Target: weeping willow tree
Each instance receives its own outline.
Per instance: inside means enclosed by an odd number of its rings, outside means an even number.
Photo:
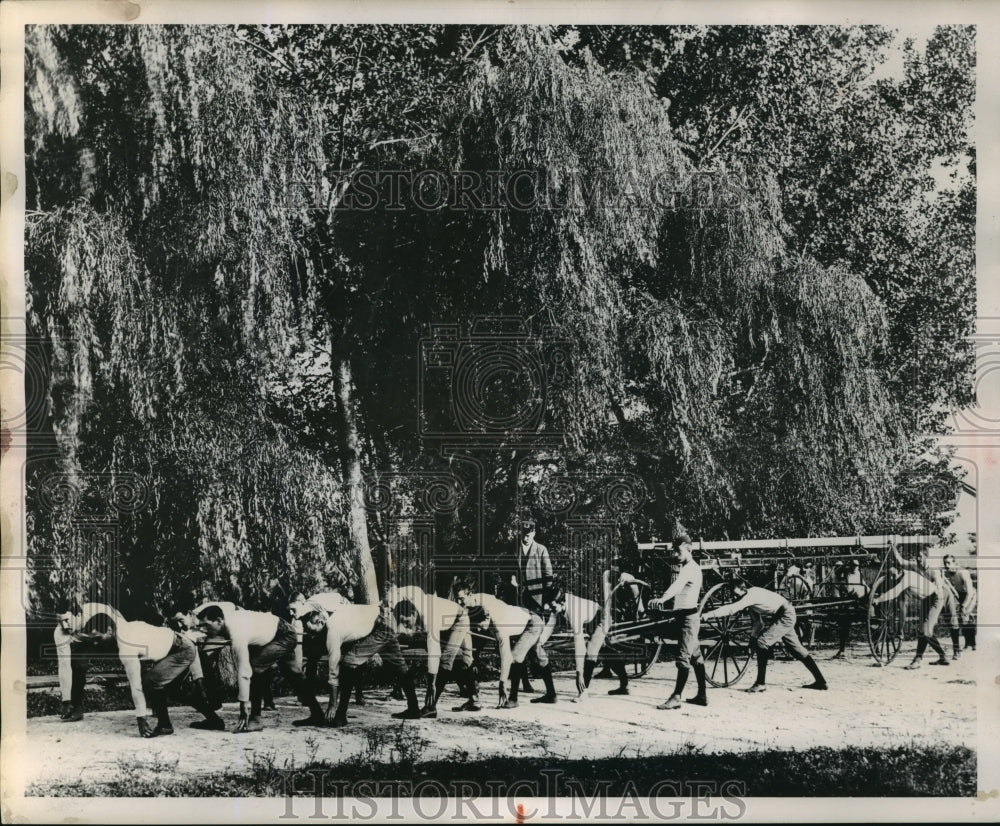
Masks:
[[[121,520],[122,577],[149,580],[147,591],[157,598],[207,582],[202,591],[259,601],[275,574],[315,584],[330,567],[345,567],[367,583],[371,565],[347,540],[343,483],[340,473],[303,448],[272,414],[274,378],[295,372],[296,356],[314,328],[317,286],[292,268],[299,239],[310,222],[308,193],[292,184],[312,173],[326,127],[322,115],[275,82],[263,58],[236,29],[180,27],[34,27],[27,30],[27,144],[29,180],[26,264],[31,300],[30,321],[50,341],[53,363],[50,397],[61,472],[81,491],[96,474],[137,473],[154,493],[150,509]],[[36,538],[36,554],[56,558],[71,577],[73,559],[86,551],[60,542],[62,528],[81,516],[75,507],[54,512],[48,549],[43,529]]]
[[[804,535],[877,526],[887,503],[903,443],[896,408],[883,387],[878,365],[885,346],[885,320],[880,303],[861,278],[790,253],[784,247],[782,218],[773,178],[751,179],[743,169],[693,169],[673,138],[665,104],[637,77],[609,75],[584,54],[563,59],[570,45],[538,30],[509,31],[471,73],[466,93],[454,104],[452,127],[440,157],[457,169],[540,170],[544,188],[537,201],[567,207],[503,210],[450,221],[449,247],[470,236],[484,238],[480,265],[490,309],[541,316],[577,346],[572,379],[558,411],[567,433],[567,448],[581,456],[609,447],[641,470],[652,492],[653,522],[663,531],[676,516],[706,537],[776,531]],[[669,181],[678,195],[664,200],[648,195],[651,180]],[[716,193],[700,206],[692,189],[703,185]],[[580,181],[593,184],[580,199]]]

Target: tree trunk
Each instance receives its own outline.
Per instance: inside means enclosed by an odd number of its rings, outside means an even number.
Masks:
[[[350,550],[354,556],[353,564],[355,575],[355,599],[368,604],[377,604],[379,600],[377,580],[369,543],[361,465],[361,449],[353,398],[353,382],[350,358],[334,348],[332,352],[333,379],[339,425],[340,447],[344,492],[348,499],[348,517]]]

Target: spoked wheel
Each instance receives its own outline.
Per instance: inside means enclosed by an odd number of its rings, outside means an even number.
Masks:
[[[905,601],[900,599],[892,599],[876,604],[877,597],[891,588],[893,583],[887,576],[881,575],[875,581],[870,590],[868,600],[867,626],[869,647],[873,658],[881,665],[887,665],[895,659],[901,647]]]
[[[706,677],[710,684],[717,687],[728,687],[740,680],[750,664],[753,648],[751,641],[752,623],[749,610],[744,609],[734,615],[701,621],[700,643],[705,663]],[[705,595],[700,605],[701,614],[737,601],[731,584],[724,582],[714,586]]]
[[[624,662],[631,677],[641,677],[658,661],[664,644],[659,635],[662,628],[645,608],[649,601],[654,596],[649,585],[641,580],[635,580],[630,582],[620,583],[613,589],[611,602],[613,622],[608,637],[609,646],[604,655],[605,659],[616,658]]]
[[[794,605],[802,602],[811,597],[813,589],[812,585],[803,577],[797,574],[791,574],[784,579],[779,590],[780,594],[785,597]]]

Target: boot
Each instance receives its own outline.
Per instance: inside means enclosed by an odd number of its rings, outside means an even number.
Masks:
[[[511,665],[510,672],[511,688],[507,703],[507,708],[517,708],[518,704],[518,692],[519,686],[523,672],[523,664],[514,661]]]
[[[359,681],[358,681],[355,668],[341,664],[339,694],[337,708],[334,719],[330,725],[335,728],[343,727],[347,725],[347,717],[346,713],[352,692]]]
[[[218,711],[223,705],[222,701],[210,693],[203,677],[194,680],[193,689],[197,704],[193,705],[197,710],[202,711],[202,707],[206,708],[212,711]]]
[[[697,683],[697,694],[693,697],[686,700],[687,703],[696,705],[707,706],[706,681],[706,671],[704,662],[700,660],[692,662],[692,667],[694,671]]]
[[[755,682],[747,692],[754,693],[765,690],[767,664],[770,657],[770,649],[757,647],[757,674]]]
[[[430,719],[436,719],[437,715],[436,703],[444,686],[444,682],[441,676],[444,670],[437,675],[427,674],[424,703],[419,715],[421,718]]]
[[[952,659],[957,660],[961,658],[960,637],[959,629],[951,629],[951,637],[953,648],[953,654]]]
[[[326,719],[322,708],[315,696],[313,696],[304,703],[308,708],[310,713],[308,717],[293,721],[292,725],[299,726],[326,726]]]
[[[174,732],[169,716],[168,709],[167,697],[165,689],[153,692],[149,692],[150,696],[150,706],[157,718],[157,724],[154,730],[154,736],[161,736],[172,735]]]
[[[477,682],[478,672],[474,664],[465,670],[461,675],[460,687],[461,689],[460,695],[467,698],[466,702],[457,707],[453,707],[452,711],[480,711],[478,686]]]
[[[443,668],[438,672],[434,690],[434,704],[436,704],[448,683],[453,678],[453,673],[451,669]]]
[[[199,678],[194,681],[194,689],[192,701],[193,707],[204,716],[204,720],[191,722],[190,727],[202,730],[224,731],[226,727],[224,722],[215,711],[221,704],[216,705],[209,700],[203,679]]]
[[[61,704],[61,709],[59,715],[61,720],[65,720],[70,715],[72,708],[72,703],[64,699]]]
[[[80,706],[72,705],[67,715],[60,719],[64,722],[77,722],[82,720],[84,715]]]
[[[544,695],[531,699],[530,703],[541,703],[552,704],[557,702],[557,697],[554,686],[552,675],[551,665],[546,665],[542,670],[541,674],[546,690]]]
[[[681,705],[681,696],[689,674],[689,668],[678,666],[675,687],[669,698],[663,703],[657,706],[658,709],[678,709]]]
[[[828,687],[826,681],[812,656],[805,656],[802,661],[814,678],[814,682],[802,687],[817,690],[827,690]]]
[[[597,664],[595,660],[585,659],[584,663],[583,676],[584,684],[585,688],[589,688]]]
[[[624,663],[616,659],[611,662],[609,666],[613,672],[619,679],[619,687],[608,691],[608,694],[614,696],[625,696],[629,694],[629,690],[628,686],[629,680],[626,667]]]
[[[392,716],[399,720],[417,720],[426,716],[420,707],[420,704],[417,699],[417,691],[413,685],[413,676],[408,670],[402,677],[401,681],[403,688],[403,692],[406,696],[406,711],[398,711]],[[433,716],[437,717],[437,708],[435,707]],[[428,674],[428,684],[430,681],[430,674]]]

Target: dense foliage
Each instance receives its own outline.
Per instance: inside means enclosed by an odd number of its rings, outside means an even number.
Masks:
[[[608,497],[609,479],[632,473],[646,490],[627,506],[596,514],[618,543],[668,534],[677,519],[702,538],[870,532],[906,527],[937,531],[957,481],[944,459],[928,455],[926,436],[942,428],[946,411],[968,402],[973,291],[974,153],[969,143],[974,45],[970,29],[939,29],[924,50],[905,44],[900,75],[878,74],[894,38],[882,29],[359,27],[136,27],[29,27],[27,35],[28,272],[31,324],[51,350],[49,410],[57,457],[36,449],[28,477],[36,592],[42,605],[100,575],[80,562],[91,552],[77,525],[87,509],[101,511],[94,479],[140,479],[151,493],[143,508],[120,513],[116,553],[135,602],[159,606],[194,595],[228,596],[252,604],[347,573],[362,600],[377,598],[376,580],[393,574],[402,523],[434,525],[438,553],[503,553],[517,508],[533,510],[555,546],[568,511],[539,508],[557,479],[590,479],[579,500]],[[463,324],[472,316],[505,316],[528,326],[527,348],[569,354],[567,374],[547,387],[542,420],[457,441],[420,439],[420,426],[453,415],[452,398],[418,393],[422,339],[434,324]],[[526,171],[531,208],[359,209],[366,171],[395,169],[474,173]],[[503,407],[522,387],[485,386],[483,404]],[[56,472],[76,494],[55,500],[42,494]],[[670,197],[649,199],[652,180],[663,181]],[[947,186],[933,181],[940,168],[955,171]],[[450,494],[427,494],[445,476]]]

